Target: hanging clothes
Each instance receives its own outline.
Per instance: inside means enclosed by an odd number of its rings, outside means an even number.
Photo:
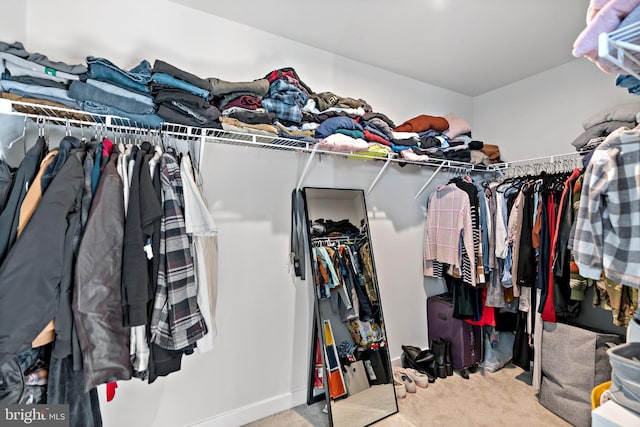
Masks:
[[[73,313],[82,352],[84,379],[84,390],[88,391],[98,385],[115,379],[126,380],[131,378],[131,365],[129,355],[130,331],[122,325],[121,284],[122,251],[124,231],[124,212],[122,183],[115,166],[120,153],[115,152],[111,156],[100,179],[80,246],[77,259],[73,305]],[[97,258],[100,262],[94,263]]]
[[[17,237],[20,212],[20,207],[27,193],[27,189],[32,182],[38,171],[38,167],[47,152],[47,144],[44,137],[39,137],[35,144],[28,150],[15,175],[13,185],[5,206],[0,215],[0,263],[2,263]]]
[[[84,150],[77,150],[72,152],[44,195],[37,209],[20,237],[13,246],[0,266],[0,294],[4,295],[0,300],[0,364],[4,363],[20,351],[31,346],[32,341],[51,319],[63,310],[61,296],[70,291],[60,287],[65,265],[72,262],[70,242],[79,221],[80,203],[84,178],[83,169]],[[63,329],[71,325],[56,320],[56,332],[65,337],[70,337],[70,332]],[[71,342],[62,342],[60,347],[64,351]]]

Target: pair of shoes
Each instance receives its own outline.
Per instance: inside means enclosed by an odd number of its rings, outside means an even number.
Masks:
[[[394,372],[399,372],[404,374],[413,380],[414,384],[418,387],[427,388],[428,386],[429,379],[427,375],[415,369],[411,368],[398,368],[394,368]]]
[[[429,350],[423,350],[416,346],[402,345],[403,353],[401,356],[402,364],[403,368],[411,368],[425,374],[428,378],[428,382],[432,383],[435,382],[434,365],[435,355]]]
[[[394,367],[393,372],[394,382],[396,381],[402,383],[408,393],[416,393],[416,385],[409,375],[401,368]]]
[[[443,338],[439,338],[431,341],[431,348],[435,358],[435,369],[437,377],[442,378],[453,375],[453,368],[451,360],[450,342]]]
[[[407,393],[405,385],[394,376],[394,385],[396,396],[396,397],[400,399],[405,398]]]

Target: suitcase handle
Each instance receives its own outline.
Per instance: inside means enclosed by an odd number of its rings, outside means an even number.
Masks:
[[[444,320],[446,321],[448,318],[449,317],[445,314],[443,313],[438,313],[438,315],[439,319]]]

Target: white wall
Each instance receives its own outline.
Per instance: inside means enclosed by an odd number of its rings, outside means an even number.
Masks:
[[[114,402],[101,401],[105,426],[135,425],[182,426],[208,421],[206,425],[239,425],[304,402],[306,393],[311,307],[309,284],[292,280],[288,265],[291,190],[295,187],[307,156],[288,152],[208,145],[205,152],[204,167],[205,191],[220,231],[219,309],[217,319],[219,332],[213,353],[185,357],[182,371],[147,385],[136,380],[120,383]],[[26,40],[19,27],[5,39],[23,39],[28,50],[46,53],[51,59],[81,64],[87,55],[102,56],[127,69],[143,59],[162,59],[202,77],[216,76],[228,80],[254,79],[282,66],[293,66],[305,82],[317,91],[330,90],[344,96],[363,97],[375,108],[399,122],[421,113],[441,115],[451,112],[472,120],[472,98],[390,73],[163,0],[87,2],[29,0]],[[442,291],[442,283],[423,279],[421,267],[424,206],[430,188],[415,202],[414,195],[434,170],[391,166],[368,199],[372,240],[392,357],[399,357],[401,344],[427,345],[425,296]],[[368,188],[382,164],[324,157],[313,162],[306,186]],[[431,184],[431,188],[448,177],[443,173]]]
[[[17,41],[25,41],[27,32],[27,2],[12,2],[10,6],[6,5],[5,4],[4,13],[0,14],[0,41],[11,43]],[[10,7],[10,14],[8,8]]]
[[[584,131],[581,124],[583,120],[605,108],[622,103],[640,102],[638,96],[628,94],[626,90],[615,86],[615,74],[604,74],[592,63],[585,59],[578,59],[474,98],[473,137],[488,143],[499,145],[504,160],[518,160],[572,152],[576,150],[570,143]]]

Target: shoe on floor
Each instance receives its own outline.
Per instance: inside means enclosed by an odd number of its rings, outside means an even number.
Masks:
[[[412,379],[416,386],[423,388],[427,388],[428,386],[429,379],[427,375],[415,369],[411,368],[402,368],[402,370],[399,369],[397,370],[405,374]]]
[[[412,379],[406,374],[402,368],[395,367],[393,372],[394,380],[398,381],[404,385],[408,393],[416,393],[416,386]]]
[[[396,396],[397,398],[401,399],[406,397],[406,388],[404,384],[398,380],[397,380],[395,376],[394,377],[394,384]]]

